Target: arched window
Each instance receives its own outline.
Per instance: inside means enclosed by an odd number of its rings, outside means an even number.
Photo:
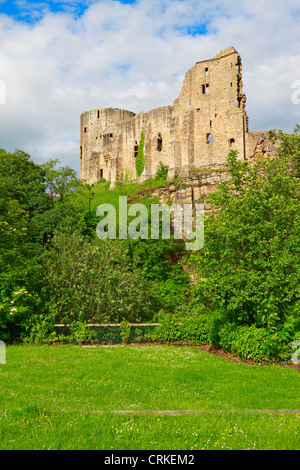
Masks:
[[[157,149],[159,152],[162,151],[162,137],[160,133],[158,134],[157,145]]]
[[[138,153],[138,144],[136,140],[134,143],[134,157],[137,157]]]
[[[213,136],[210,132],[206,137],[207,137],[206,143],[209,144],[213,144]]]

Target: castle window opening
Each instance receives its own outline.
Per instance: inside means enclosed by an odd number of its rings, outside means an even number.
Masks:
[[[209,84],[203,84],[202,87],[202,94],[208,94],[209,92]]]
[[[100,179],[103,178],[103,169],[100,169]]]
[[[82,158],[82,146],[80,146],[80,161]]]
[[[157,149],[160,153],[162,150],[162,138],[160,133],[158,134],[157,145]]]
[[[84,133],[88,132],[87,131],[87,127],[84,127]]]
[[[98,120],[100,117],[100,111],[98,109],[97,116]]]
[[[137,157],[138,153],[138,145],[137,141],[135,141],[134,146],[134,157]]]
[[[235,139],[234,138],[230,138],[232,139],[229,139],[228,143],[229,141],[229,147],[232,147],[232,144],[235,143]]]
[[[206,139],[206,143],[209,144],[213,144],[213,136],[210,132],[208,135],[207,133]]]
[[[206,66],[205,71],[205,76],[208,76],[208,69]]]
[[[111,132],[110,134],[110,138],[113,138],[113,134]]]
[[[213,124],[211,119],[210,121],[210,130],[214,129],[213,128]]]

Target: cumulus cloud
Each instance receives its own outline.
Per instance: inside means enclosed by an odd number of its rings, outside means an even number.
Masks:
[[[232,45],[240,52],[243,62],[243,79],[247,100],[250,129],[263,130],[279,128],[289,132],[300,119],[300,105],[292,104],[293,82],[300,79],[299,72],[300,53],[298,0],[274,1],[271,6],[266,0],[245,1],[193,0],[141,0],[131,3],[109,0],[80,2],[72,0],[58,1],[41,1],[37,8],[30,8],[33,3],[23,0],[18,3],[19,13],[17,17],[0,14],[0,79],[6,86],[6,105],[0,104],[0,146],[11,151],[18,147],[29,153],[35,161],[41,162],[54,157],[78,170],[79,120],[81,112],[94,107],[119,107],[137,112],[149,110],[158,106],[170,105],[179,94],[185,72],[198,61],[210,58],[224,48]],[[53,3],[58,7],[54,12]]]

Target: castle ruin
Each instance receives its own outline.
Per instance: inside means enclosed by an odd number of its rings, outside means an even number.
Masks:
[[[168,166],[168,179],[172,179],[176,173],[179,177],[185,177],[194,169],[209,168],[213,169],[224,166],[230,148],[237,150],[240,160],[249,159],[257,153],[272,154],[273,148],[268,139],[268,131],[248,131],[248,119],[245,108],[246,99],[242,85],[242,67],[240,55],[232,46],[222,51],[211,59],[198,62],[186,73],[180,95],[171,106],[160,107],[150,111],[136,114],[130,111],[115,108],[93,109],[82,113],[80,125],[80,178],[91,184],[104,177],[113,187],[117,181],[137,179],[135,163],[142,130],[145,136],[144,148],[145,166],[139,181],[154,177],[160,163]]]

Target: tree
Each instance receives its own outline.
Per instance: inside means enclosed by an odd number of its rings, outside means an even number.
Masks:
[[[18,150],[13,153],[8,153],[4,150],[0,148],[0,197],[13,199],[18,201],[24,210],[28,211],[30,217],[47,210],[50,206],[50,200],[48,196],[45,192],[46,186],[45,174],[42,168],[31,160],[29,155],[22,151]]]
[[[81,181],[77,177],[75,170],[74,170],[68,166],[62,166],[57,168],[57,166],[60,162],[59,159],[49,160],[49,161],[40,165],[42,169],[45,173],[46,181],[48,187],[50,191],[50,195],[52,202],[56,196],[59,202],[63,202],[66,195],[82,186]]]
[[[198,272],[200,280],[197,287],[197,299],[211,311],[219,312],[224,321],[267,328],[271,330],[281,329],[285,322],[299,322],[300,313],[300,217],[299,155],[300,138],[298,126],[293,135],[289,136],[271,131],[270,138],[276,138],[280,144],[277,158],[259,158],[252,164],[245,161],[239,161],[237,151],[230,152],[226,163],[231,176],[230,180],[221,184],[218,190],[208,199],[213,213],[205,218],[205,242],[203,250],[191,255],[191,262]]]
[[[46,270],[45,294],[52,317],[56,322],[65,323],[76,321],[84,321],[97,323],[108,322],[118,322],[125,320],[132,322],[150,319],[155,311],[160,308],[157,304],[156,294],[151,289],[152,283],[144,277],[143,270],[137,267],[131,259],[128,247],[119,240],[90,240],[76,232],[57,232],[42,258],[42,262]]]

